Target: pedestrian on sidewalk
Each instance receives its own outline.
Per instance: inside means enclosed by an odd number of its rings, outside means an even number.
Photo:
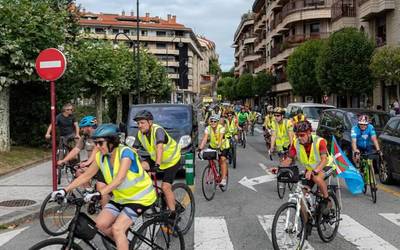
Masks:
[[[73,105],[70,103],[68,103],[64,105],[62,109],[62,113],[58,114],[56,117],[56,126],[59,130],[59,137],[63,137],[65,138],[67,142],[75,138],[75,139],[79,139],[80,138],[79,131],[78,123],[77,123],[73,114]],[[52,128],[51,124],[50,124],[45,135],[46,140],[51,138]]]

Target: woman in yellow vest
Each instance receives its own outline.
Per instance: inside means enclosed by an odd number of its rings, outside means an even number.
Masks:
[[[278,152],[283,150],[289,148],[290,142],[292,141],[293,137],[293,128],[289,119],[284,118],[285,111],[281,108],[280,107],[276,107],[274,111],[274,115],[275,121],[272,125],[271,132],[271,145],[270,152],[274,152],[276,149]]]
[[[134,119],[137,123],[139,130],[137,136],[138,141],[144,149],[145,151],[149,153],[150,157],[142,160],[143,169],[147,170],[154,169],[163,171],[164,175],[161,187],[165,196],[167,205],[170,211],[170,218],[174,220],[176,216],[175,209],[175,196],[172,190],[172,185],[175,179],[177,173],[181,167],[181,149],[178,143],[160,126],[154,123],[153,122],[153,117],[152,113],[146,110],[142,110],[137,113]]]
[[[87,182],[100,170],[101,170],[107,185],[93,194],[89,194],[85,196],[85,201],[92,201],[101,197],[112,193],[113,197],[95,219],[97,228],[114,239],[119,250],[128,250],[129,244],[126,234],[127,229],[132,226],[137,218],[156,201],[157,197],[153,184],[149,176],[144,170],[141,165],[137,153],[131,148],[119,144],[119,140],[118,127],[113,124],[101,124],[94,132],[92,136],[95,144],[98,149],[95,160],[86,171],[64,189],[53,192],[52,197],[60,196],[64,196],[69,192]]]
[[[209,138],[210,141],[210,148],[215,150],[219,150],[219,162],[221,169],[221,175],[222,179],[220,184],[223,188],[227,184],[226,178],[228,170],[227,165],[227,158],[229,151],[229,140],[225,138],[225,127],[219,123],[219,116],[214,115],[210,117],[210,125],[206,127],[204,134],[199,147],[199,150],[203,150]]]

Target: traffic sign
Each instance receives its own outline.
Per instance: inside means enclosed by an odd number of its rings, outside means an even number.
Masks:
[[[36,70],[41,79],[49,81],[54,81],[60,78],[64,73],[66,69],[67,62],[65,57],[63,53],[57,49],[53,48],[42,50],[36,60]]]

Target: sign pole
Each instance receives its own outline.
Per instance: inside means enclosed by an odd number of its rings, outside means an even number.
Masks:
[[[55,127],[56,120],[55,122],[56,116],[56,103],[55,86],[55,82],[51,81],[50,85],[51,95],[51,124],[52,130],[51,128],[52,142],[52,175],[53,191],[57,191],[57,171],[56,148],[56,125]]]

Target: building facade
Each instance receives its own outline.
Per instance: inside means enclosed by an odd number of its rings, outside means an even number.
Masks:
[[[139,17],[139,34],[140,46],[156,56],[167,69],[168,76],[174,84],[171,99],[171,103],[193,103],[199,95],[200,91],[200,84],[202,72],[200,68],[203,60],[202,49],[201,45],[197,37],[190,28],[186,27],[182,24],[177,23],[176,16],[168,15],[166,20],[156,16],[152,18],[148,12],[145,16]],[[90,37],[102,39],[114,40],[117,35],[117,41],[128,41],[127,36],[117,34],[122,33],[126,34],[131,40],[136,41],[137,38],[136,29],[137,16],[132,12],[128,14],[124,11],[120,14],[94,13],[82,11],[79,22],[82,32],[87,33]],[[179,88],[182,84],[187,86],[187,88]]]
[[[200,84],[200,97],[216,97],[216,84],[219,77],[211,72],[210,71],[210,63],[214,60],[218,61],[218,55],[216,52],[216,47],[215,43],[205,37],[199,36],[198,35],[198,39],[201,45],[203,57],[203,59],[200,64],[201,79]]]

